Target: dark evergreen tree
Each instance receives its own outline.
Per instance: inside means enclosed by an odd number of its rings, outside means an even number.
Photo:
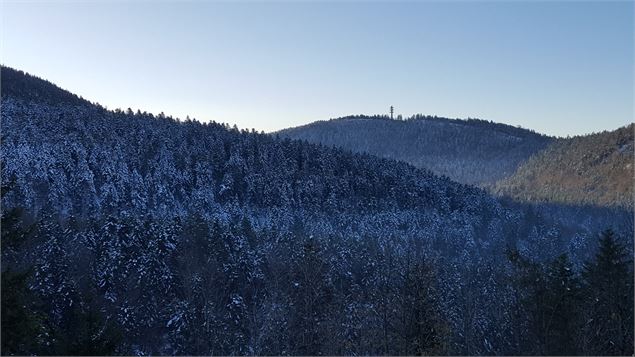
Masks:
[[[51,350],[53,354],[59,355],[80,356],[105,356],[115,354],[122,340],[122,333],[118,326],[114,323],[105,319],[97,304],[90,295],[83,301],[68,308],[65,313],[65,321],[53,331],[52,335],[54,343]]]
[[[37,224],[26,224],[22,219],[24,213],[21,208],[17,207],[10,210],[2,212],[0,226],[2,251],[1,282],[0,296],[1,300],[1,339],[0,354],[5,355],[24,355],[43,352],[43,346],[47,340],[47,332],[46,317],[42,310],[41,302],[28,286],[28,282],[32,275],[32,269],[24,264],[20,256],[24,254],[23,245],[28,244],[37,228]],[[14,188],[4,183],[2,187],[2,196]]]
[[[300,249],[294,260],[292,267],[290,293],[292,314],[289,322],[291,349],[289,353],[293,355],[315,355],[322,354],[328,343],[325,339],[327,326],[332,298],[332,288],[328,276],[328,267],[322,256],[323,251],[316,239],[301,237],[295,237],[300,240],[301,244],[298,248]]]
[[[547,319],[545,326],[545,354],[550,355],[576,355],[580,353],[578,349],[577,340],[580,328],[579,323],[580,302],[581,302],[579,276],[574,272],[573,267],[567,255],[561,255],[549,264],[546,271],[547,277],[546,315]]]
[[[35,353],[42,353],[44,345],[47,339],[45,335],[47,332],[45,316],[39,309],[37,298],[27,286],[27,280],[30,274],[29,272],[16,272],[8,270],[3,270],[1,278],[2,282],[1,301],[2,305],[1,334],[1,355],[29,355]]]
[[[584,298],[583,333],[581,344],[584,354],[595,355],[633,355],[633,263],[632,256],[618,239],[613,231],[609,229],[603,232],[599,241],[599,247],[594,260],[587,262],[583,271],[583,290]]]
[[[522,256],[517,252],[511,252],[510,259],[515,267],[514,274],[511,278],[518,295],[516,317],[515,334],[519,341],[519,354],[558,355],[573,355],[578,352],[577,346],[579,291],[579,281],[566,255],[561,255],[551,262],[545,264],[532,261]]]
[[[445,345],[447,328],[444,324],[440,315],[436,287],[435,276],[431,268],[420,258],[415,261],[409,261],[412,257],[405,257],[407,263],[401,278],[402,283],[398,300],[395,327],[397,347],[396,354],[403,355],[442,355],[445,351]]]

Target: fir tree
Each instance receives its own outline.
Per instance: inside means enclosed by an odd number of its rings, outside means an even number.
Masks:
[[[633,270],[632,259],[625,248],[618,240],[613,231],[609,229],[602,233],[599,243],[599,248],[594,260],[587,262],[583,271],[585,302],[585,313],[583,345],[585,354],[598,355],[633,355]]]

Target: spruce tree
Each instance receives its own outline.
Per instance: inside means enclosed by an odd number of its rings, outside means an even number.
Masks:
[[[549,355],[574,355],[578,353],[575,339],[578,328],[576,324],[577,320],[579,301],[579,280],[575,273],[567,255],[563,254],[555,259],[548,265],[546,270],[547,278],[547,294],[545,310],[546,314],[545,329],[545,352]]]
[[[583,273],[585,302],[585,311],[582,344],[585,354],[598,355],[633,355],[633,270],[632,259],[629,255],[627,249],[619,242],[613,231],[609,229],[602,233],[599,243],[599,248],[594,260],[585,264]]]

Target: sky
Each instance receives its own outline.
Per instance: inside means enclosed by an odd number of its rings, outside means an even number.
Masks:
[[[120,1],[22,1],[2,0],[0,63],[36,75],[108,108],[137,109],[179,117],[230,123],[267,132],[350,114],[386,114],[392,104],[396,114],[407,116],[418,113],[454,118],[479,118],[528,128],[551,135],[567,136],[615,129],[634,121],[634,2],[467,1],[361,2],[290,2]]]

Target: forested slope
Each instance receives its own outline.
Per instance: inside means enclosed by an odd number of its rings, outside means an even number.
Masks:
[[[495,193],[507,195],[520,200],[580,204],[613,205],[633,207],[633,188],[635,184],[634,125],[630,124],[617,130],[558,140],[520,166],[515,174],[497,183],[494,189]]]
[[[184,121],[137,112],[110,111],[80,99],[44,81],[3,66],[2,71],[2,354],[145,354],[236,355],[475,354],[632,353],[632,295],[623,295],[632,280],[632,212],[627,210],[549,205],[533,206],[498,200],[480,189],[443,178],[401,162],[231,128],[224,124]],[[559,319],[537,320],[559,305],[558,282],[567,273],[573,285],[584,284],[585,293],[566,300],[578,307]],[[592,277],[612,270],[616,290],[607,295],[593,295],[604,289]],[[611,226],[614,230],[607,252],[597,251],[598,233]],[[610,254],[619,254],[615,267],[599,264]],[[597,321],[582,329],[561,321],[585,322],[590,318]],[[599,350],[580,341],[611,341]],[[540,327],[547,323],[561,335],[544,335]],[[551,292],[553,300],[533,294],[538,290]],[[605,311],[616,318],[605,323]]]
[[[428,169],[439,175],[445,175],[458,182],[485,186],[513,174],[518,166],[531,156],[545,147],[553,139],[528,130],[476,119],[463,120],[417,115],[405,120],[394,120],[381,116],[354,116],[316,122],[303,126],[282,130],[276,134],[285,137],[306,140],[310,142],[339,147],[355,152],[362,152],[406,162],[420,168]]]

